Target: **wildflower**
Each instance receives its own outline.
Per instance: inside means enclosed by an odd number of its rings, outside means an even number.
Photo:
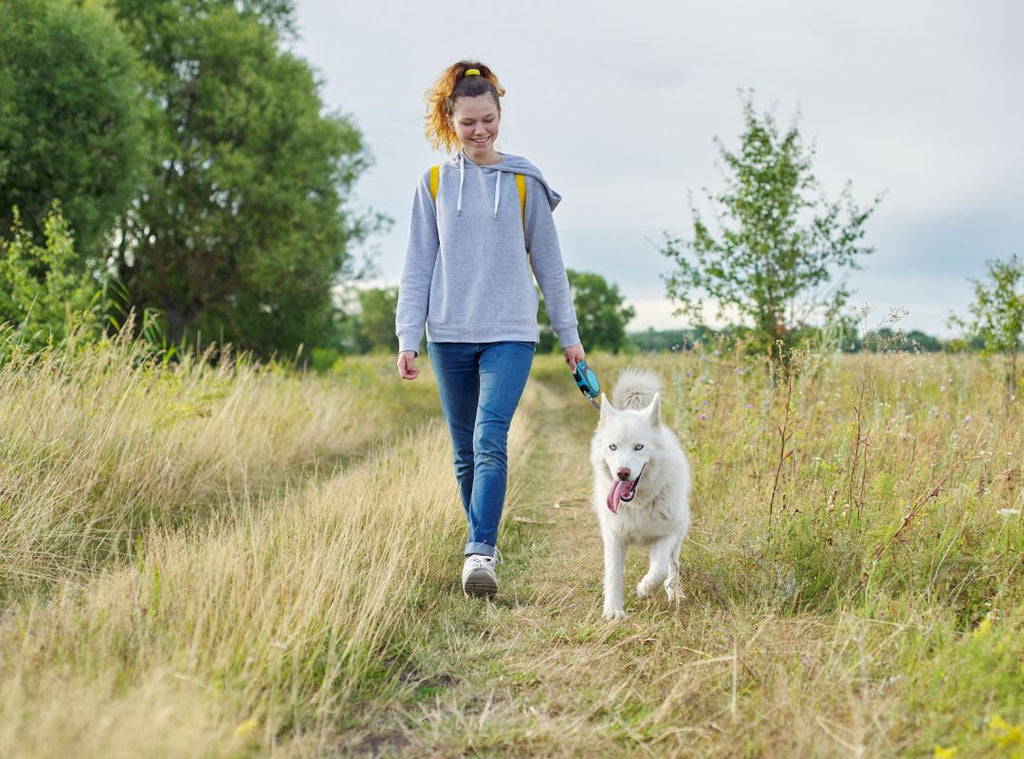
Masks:
[[[969,414],[965,417],[964,422],[965,424],[969,424],[971,422],[972,416]]]
[[[956,755],[959,750],[955,747],[945,748],[935,745],[933,752],[933,759],[950,759]]]
[[[1024,742],[1024,736],[1021,725],[1012,725],[1008,723],[998,715],[992,715],[988,724],[989,731],[997,740],[997,745],[1002,746],[1008,746]]]
[[[250,718],[241,722],[235,729],[233,734],[235,739],[242,741],[247,741],[255,732],[259,725],[258,720],[254,718]]]
[[[744,408],[750,410],[748,409],[752,409],[752,404],[751,404],[747,403],[749,404],[744,404]]]
[[[940,393],[945,393],[946,391],[946,387],[947,386],[943,385],[941,386],[940,387]]]
[[[703,413],[702,412],[699,416],[700,421],[704,421],[707,419],[707,415]]]
[[[985,637],[990,633],[992,625],[992,619],[990,615],[986,615],[975,629],[972,634],[975,639],[980,639]]]

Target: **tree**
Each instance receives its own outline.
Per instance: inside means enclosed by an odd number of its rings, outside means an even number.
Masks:
[[[905,343],[901,348],[909,351],[925,353],[935,353],[940,352],[944,349],[942,343],[938,338],[918,330],[910,330],[905,337]]]
[[[645,353],[654,353],[688,351],[693,350],[697,342],[695,338],[696,330],[677,329],[656,331],[652,326],[645,331],[632,333],[629,336],[631,344],[639,351]]]
[[[598,274],[568,270],[567,276],[579,325],[578,329],[585,346],[589,350],[601,349],[616,353],[627,347],[626,325],[635,317],[635,309],[624,305],[624,299],[617,286],[609,283]],[[558,339],[550,325],[546,310],[542,303],[538,312],[538,320],[541,326],[541,336],[538,348],[539,352],[550,352],[558,349]]]
[[[119,19],[150,67],[144,85],[154,113],[155,157],[145,189],[121,222],[122,239],[110,262],[131,293],[136,310],[153,306],[165,314],[169,340],[227,341],[262,355],[293,352],[300,344],[323,345],[335,343],[338,312],[334,291],[339,283],[355,275],[352,249],[378,222],[354,213],[348,206],[354,182],[370,162],[359,131],[346,117],[325,113],[310,66],[284,49],[281,38],[291,27],[291,2],[272,0],[112,0]]]
[[[716,302],[720,319],[730,309],[752,324],[760,349],[772,350],[779,340],[788,348],[794,331],[824,307],[835,313],[850,295],[842,284],[831,285],[835,270],[859,268],[857,258],[873,251],[862,243],[865,223],[880,201],[879,196],[865,209],[857,208],[848,182],[836,201],[826,199],[811,169],[815,150],[803,145],[796,122],[782,134],[771,113],[756,115],[750,92],[743,102],[744,128],[737,151],[731,151],[715,138],[724,167],[725,189],[716,195],[705,190],[706,201],[712,206],[719,231],[713,231],[690,199],[694,238],[687,240],[668,236],[661,252],[679,267],[665,278],[668,298],[678,304],[677,312],[701,322],[705,296]]]
[[[70,0],[4,0],[0,9],[0,232],[12,228],[15,206],[20,214],[20,228],[31,236],[43,238],[52,203],[60,200],[63,218],[76,235],[76,259],[66,263],[81,268],[80,259],[103,258],[105,238],[137,192],[146,161],[143,115],[144,104],[138,92],[139,58],[108,12],[98,3],[81,3]]]
[[[377,351],[397,351],[397,339],[395,333],[395,322],[398,299],[398,287],[365,289],[359,292],[360,312],[356,331],[357,349],[362,353]]]
[[[987,281],[971,279],[974,289],[974,302],[968,306],[969,318],[965,320],[952,315],[949,323],[965,328],[971,335],[980,337],[984,344],[984,352],[991,354],[1005,354],[1007,359],[1004,378],[1008,394],[1015,395],[1019,386],[1017,358],[1024,347],[1024,262],[1014,253],[1008,261],[986,260]]]

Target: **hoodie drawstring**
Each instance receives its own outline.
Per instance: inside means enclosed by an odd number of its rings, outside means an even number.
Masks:
[[[461,209],[463,193],[463,186],[465,171],[464,164],[465,156],[461,153],[459,154],[460,172],[460,181],[457,202],[457,216],[461,216]]]
[[[459,152],[460,180],[457,201],[457,216],[461,216],[461,210],[463,194],[463,188],[465,173],[465,158],[464,154]],[[503,173],[501,169],[495,169],[496,178],[495,189],[495,196],[493,216],[496,220],[500,200],[501,178]]]

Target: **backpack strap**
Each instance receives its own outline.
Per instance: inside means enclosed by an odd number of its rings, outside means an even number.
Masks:
[[[521,219],[524,230],[525,230],[525,215],[526,193],[526,187],[525,176],[521,174],[516,174],[515,176],[519,197],[521,213]]]
[[[526,186],[525,175],[521,174],[515,174],[515,178],[519,197],[519,202],[521,213],[521,220],[524,230],[525,228]],[[429,179],[429,184],[431,196],[435,203],[439,184],[439,175],[440,165],[435,165],[430,168]]]

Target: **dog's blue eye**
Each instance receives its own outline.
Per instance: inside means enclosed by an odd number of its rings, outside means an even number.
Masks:
[[[640,443],[639,443],[634,446],[634,451],[639,451],[643,449],[644,445]]]
[[[615,444],[610,444],[609,447],[609,449],[613,451],[617,450],[617,445]]]

